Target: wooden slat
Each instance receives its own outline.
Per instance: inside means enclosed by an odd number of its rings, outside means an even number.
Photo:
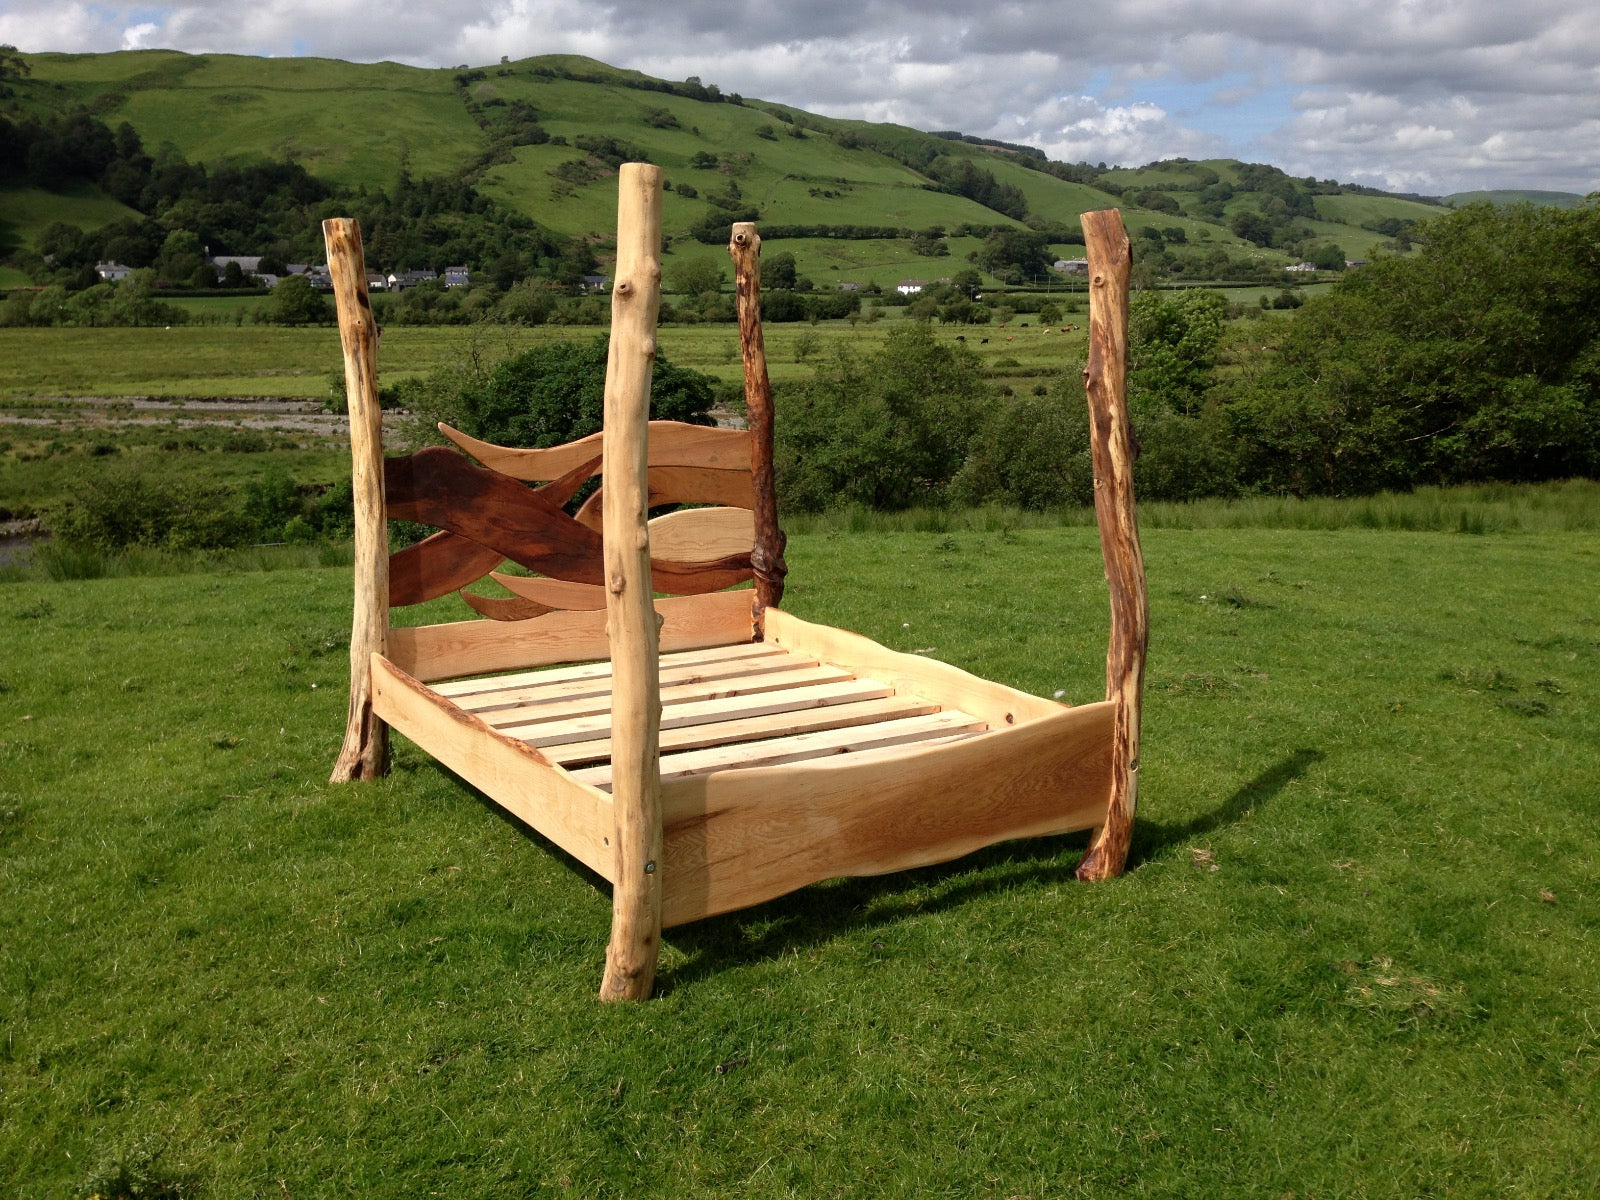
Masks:
[[[801,709],[785,709],[765,715],[663,728],[660,746],[664,754],[783,737],[823,730],[839,729],[929,714],[939,711],[936,703],[912,697],[891,696]],[[531,742],[552,761],[569,768],[610,758],[610,738],[552,744],[541,737]]]
[[[691,702],[682,702],[663,708],[662,731],[760,718],[767,715],[790,714],[893,697],[893,690],[876,680],[856,678],[844,681]],[[569,720],[533,726],[517,735],[542,748],[609,738],[610,714],[603,712]],[[936,704],[918,711],[932,711]]]
[[[662,755],[661,770],[663,781],[681,779],[722,770],[798,763],[827,757],[949,737],[956,734],[981,732],[986,724],[980,719],[954,710],[842,728],[825,729],[793,735]],[[611,786],[612,772],[609,764],[572,770],[572,778],[604,790]]]
[[[750,509],[734,507],[712,507],[679,510],[653,519],[649,524],[652,557],[660,560],[694,562],[715,560],[739,554],[749,554],[753,546],[755,527],[754,513]]]
[[[439,694],[447,696],[468,696],[535,684],[541,681],[610,677],[612,667],[608,659],[595,662],[562,667],[548,667],[531,671],[444,681],[429,685]],[[736,661],[745,659],[786,655],[788,651],[762,643],[741,643],[663,654],[659,660],[663,668]]]
[[[771,692],[825,683],[841,682],[853,678],[848,671],[827,664],[724,680],[713,680],[662,687],[660,693],[663,705]],[[492,727],[507,730],[519,730],[524,737],[528,728],[542,723],[613,711],[612,691],[608,688],[582,695],[511,709],[492,709],[482,714],[482,719]]]
[[[748,470],[750,459],[748,431],[654,420],[648,425],[649,459],[651,467],[700,467]],[[516,479],[533,482],[558,478],[582,463],[602,456],[603,433],[597,433],[561,446],[546,448],[515,448],[498,446],[479,440],[441,423],[438,428],[444,435],[479,462]]]
[[[535,680],[520,687],[506,688],[459,697],[454,701],[465,710],[481,714],[515,708],[531,708],[567,700],[608,695],[614,683],[608,673],[565,680]],[[733,682],[760,675],[781,674],[819,666],[813,659],[781,652],[771,655],[705,663],[662,664],[657,675],[662,688],[680,688],[695,684],[716,682],[721,686],[732,686]]]
[[[470,621],[389,630],[389,660],[424,682],[546,665],[603,659],[610,655],[603,612],[556,612],[529,622]],[[660,642],[665,651],[750,642],[752,592],[742,590],[656,600],[655,608],[664,620]]]
[[[730,769],[663,782],[666,847],[664,924],[672,925],[746,907],[828,877],[884,873],[948,860],[1001,840],[1091,828],[1104,822],[1109,791],[1112,704],[1103,702],[1058,710],[1054,716],[1011,727],[992,726],[990,732],[952,744],[877,754],[843,755],[811,762],[754,769]]]
[[[603,877],[612,878],[615,857],[609,841],[613,822],[610,800],[551,765],[531,746],[495,733],[476,718],[440,701],[431,691],[381,657],[373,656],[371,663],[376,712],[433,757]]]
[[[896,689],[941,700],[945,705],[984,717],[994,729],[1057,715],[1065,706],[978,677],[927,656],[894,652],[861,635],[801,620],[779,609],[767,610],[765,640],[895,685]]]

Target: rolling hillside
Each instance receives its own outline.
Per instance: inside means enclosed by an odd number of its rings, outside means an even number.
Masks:
[[[1224,161],[1161,163],[1138,169],[1063,168],[1025,150],[897,127],[831,119],[719,91],[695,79],[672,84],[574,56],[547,56],[477,68],[420,69],[396,65],[135,51],[103,55],[26,55],[32,73],[15,81],[0,110],[19,120],[85,109],[112,129],[127,121],[152,155],[166,148],[195,163],[292,160],[339,188],[391,189],[403,175],[451,177],[561,236],[604,245],[615,225],[614,164],[639,156],[664,166],[669,184],[665,221],[674,252],[689,257],[716,252],[712,241],[694,239],[695,228],[730,212],[753,210],[819,282],[839,272],[891,284],[897,275],[937,276],[958,269],[985,229],[1031,227],[1043,231],[1054,255],[1076,257],[1072,239],[1080,211],[1119,204],[1146,257],[1174,276],[1205,247],[1214,260],[1285,265],[1320,245],[1364,258],[1407,222],[1440,212],[1437,206],[1325,182],[1311,186],[1268,168]],[[128,211],[90,188],[47,202],[39,190],[0,189],[0,215],[15,245],[28,246],[41,225],[60,219],[91,229]],[[910,233],[932,228],[951,234],[949,257],[921,258],[911,250]],[[1268,227],[1285,199],[1294,223]]]

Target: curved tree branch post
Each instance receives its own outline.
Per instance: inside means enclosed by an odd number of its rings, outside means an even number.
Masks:
[[[1124,871],[1137,803],[1141,703],[1148,634],[1148,607],[1144,569],[1138,534],[1133,487],[1134,453],[1127,406],[1128,305],[1131,270],[1131,247],[1117,209],[1082,214],[1090,277],[1089,357],[1084,376],[1090,417],[1096,512],[1110,598],[1110,632],[1107,662],[1107,699],[1114,703],[1111,791],[1106,823],[1097,831],[1075,875],[1091,882],[1115,877]]]
[[[334,782],[373,779],[387,772],[389,753],[388,728],[372,709],[371,655],[386,653],[389,601],[388,547],[381,418],[376,372],[377,328],[369,302],[360,229],[355,220],[337,217],[323,222],[329,268],[337,305],[350,424],[354,507],[354,605],[350,654],[351,682],[346,734],[330,779]]]
[[[729,248],[734,263],[736,299],[745,381],[747,423],[751,436],[752,478],[755,496],[755,535],[751,559],[756,593],[754,612],[756,641],[762,639],[764,609],[781,605],[787,566],[783,556],[787,538],[778,524],[775,482],[773,398],[760,319],[760,238],[753,222],[734,223]]]
[[[661,704],[658,673],[659,625],[653,602],[648,527],[648,415],[660,296],[662,170],[650,164],[629,163],[620,167],[617,251],[611,336],[604,396],[603,489],[603,553],[607,599],[607,626],[613,669],[612,741],[614,837],[613,922],[600,998],[607,1001],[648,998],[653,988],[661,937],[663,835],[659,754]]]

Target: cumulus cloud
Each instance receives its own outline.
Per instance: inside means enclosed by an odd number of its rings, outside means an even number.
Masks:
[[[87,51],[148,47],[274,55],[312,54],[362,61],[389,59],[421,66],[489,63],[543,53],[576,53],[669,78],[696,75],[724,89],[833,115],[968,132],[1035,144],[1056,158],[1135,163],[1170,156],[1226,155],[1274,163],[1297,173],[1434,193],[1484,187],[1543,187],[1584,192],[1600,187],[1600,27],[1587,0],[1338,0],[1288,5],[1279,0],[1139,0],[1099,7],[1035,0],[815,0],[804,6],[761,0],[436,0],[421,5],[382,0],[183,0],[158,7],[112,1],[8,0],[0,18],[0,39],[30,51]]]

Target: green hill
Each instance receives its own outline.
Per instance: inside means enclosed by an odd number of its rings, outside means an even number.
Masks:
[[[1178,160],[1112,171],[1047,162],[1037,151],[900,127],[832,119],[721,91],[696,79],[671,83],[576,56],[545,56],[478,68],[421,69],[392,64],[133,51],[106,54],[25,56],[32,73],[9,81],[13,95],[0,106],[14,121],[84,109],[113,130],[126,121],[151,154],[174,153],[201,165],[293,160],[338,189],[391,190],[404,176],[453,178],[562,237],[604,246],[615,228],[615,163],[640,156],[664,167],[669,184],[665,225],[675,252],[693,255],[712,248],[704,230],[730,211],[754,211],[775,237],[786,237],[803,273],[940,276],[966,264],[961,257],[920,258],[910,250],[910,233],[935,228],[948,234],[1030,226],[1042,232],[1052,255],[1071,257],[1079,212],[1121,205],[1144,260],[1159,275],[1214,278],[1285,265],[1323,246],[1362,258],[1410,222],[1438,209],[1409,199],[1324,182],[1294,180],[1273,168],[1221,160],[1199,163]],[[42,223],[38,193],[0,189],[0,216],[13,245],[29,246]],[[47,217],[93,229],[126,210],[78,190]]]
[[[1477,202],[1487,202],[1499,205],[1511,205],[1523,203],[1567,209],[1575,208],[1583,202],[1584,196],[1574,193],[1534,190],[1486,190],[1452,194],[1445,198],[1445,203],[1454,208]]]

